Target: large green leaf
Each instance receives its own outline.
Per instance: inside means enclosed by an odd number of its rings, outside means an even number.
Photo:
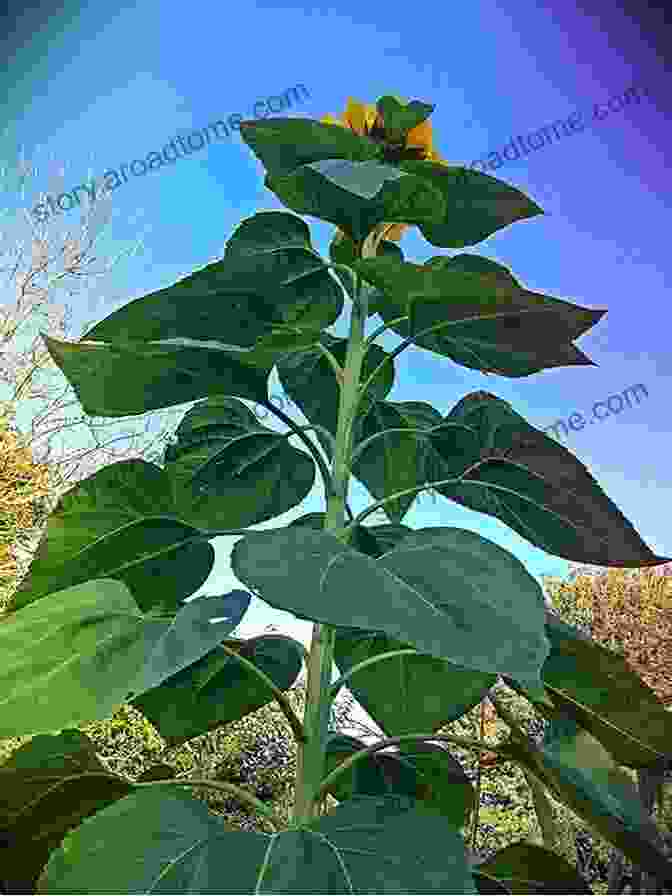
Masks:
[[[267,382],[272,364],[260,368],[253,351],[213,341],[198,341],[186,339],[127,343],[87,342],[71,343],[42,334],[52,358],[72,384],[85,413],[96,416],[114,417],[138,414],[191,401],[213,393],[225,393],[258,402],[267,400]]]
[[[100,579],[54,593],[4,617],[0,624],[0,737],[9,737],[51,732],[92,720],[107,718],[124,701],[130,686],[140,673],[148,653],[169,627],[172,620],[153,616],[144,616],[124,584],[110,579]]]
[[[465,824],[475,804],[475,793],[469,779],[460,765],[444,747],[435,744],[419,743],[408,747],[401,752],[375,753],[359,760],[335,780],[329,792],[341,802],[359,795],[379,796],[389,794],[401,794],[410,796],[442,813],[458,829]],[[333,734],[326,743],[326,773],[329,773],[354,753],[366,747],[365,743],[349,735]]]
[[[0,768],[0,827],[5,848],[1,850],[0,891],[8,893],[34,893],[36,880],[49,858],[50,853],[59,846],[64,836],[89,816],[130,793],[133,785],[121,777],[108,771],[97,758],[94,744],[83,734],[75,729],[67,729],[56,735],[38,735],[15,751]]]
[[[497,679],[496,674],[474,671],[431,656],[407,654],[382,660],[355,673],[347,682],[347,686],[365,710],[389,736],[413,733],[433,732],[461,716],[480,703]],[[412,646],[395,640],[381,633],[338,629],[335,640],[334,661],[343,675],[356,664],[383,653]]]
[[[606,313],[585,308],[524,289],[505,267],[475,255],[461,254],[451,257],[437,257],[422,265],[399,261],[389,256],[361,259],[351,264],[354,269],[385,294],[388,301],[377,309],[386,323],[410,313],[412,319],[392,325],[392,329],[405,338],[431,327],[442,325],[440,330],[413,337],[413,343],[447,357],[466,367],[511,377],[527,376],[544,369],[561,366],[594,364],[571,342],[593,326]]]
[[[281,325],[304,326],[326,325],[336,320],[342,303],[342,294],[320,256],[312,248],[275,247],[276,251],[257,251],[259,241],[265,239],[268,245],[267,229],[252,219],[244,222],[231,238],[232,247],[224,259],[209,264],[168,287],[132,301],[87,331],[83,339],[117,344],[177,339],[215,340],[231,346],[252,348],[257,340]]]
[[[544,764],[553,777],[565,803],[635,864],[656,875],[669,886],[672,885],[672,863],[665,856],[661,848],[660,832],[646,811],[631,779],[616,763],[611,755],[592,735],[578,727],[573,720],[560,716],[553,719],[546,732],[541,752]]]
[[[345,128],[308,119],[284,118],[280,117],[240,122],[241,137],[260,160],[270,175],[279,175],[290,172],[302,165],[318,161],[336,158],[354,161],[364,161],[382,158],[382,148],[371,139],[357,135]]]
[[[521,894],[588,894],[592,892],[578,872],[562,857],[538,845],[521,841],[506,846],[485,862],[478,864],[474,870],[475,876],[484,874],[505,885],[507,892]]]
[[[319,349],[312,349],[291,356],[278,363],[277,367],[281,385],[291,400],[295,402],[311,423],[323,426],[336,437],[340,389],[331,365]],[[391,389],[394,381],[394,368],[392,360],[388,360],[383,365],[379,374],[372,383],[362,401],[358,415],[361,421],[375,399],[384,399]],[[374,345],[367,354],[363,366],[363,378],[368,377],[390,355],[378,346]],[[323,343],[335,357],[339,365],[343,366],[347,348],[347,340],[323,335]],[[318,433],[318,437],[326,452],[331,455],[331,448],[328,441]]]
[[[475,392],[463,398],[446,417],[444,426],[433,431],[430,440],[443,460],[443,477],[462,476],[461,484],[441,486],[436,491],[464,506],[497,517],[534,545],[551,554],[571,560],[603,566],[644,567],[666,562],[669,558],[657,557],[642,540],[632,525],[603,491],[586,467],[558,442],[530,425],[506,402],[486,392]]]
[[[215,648],[200,660],[165,681],[158,687],[131,701],[133,705],[155,725],[161,735],[171,746],[207,732],[213,728],[241,718],[275,699],[267,685],[235,659],[219,648]],[[303,654],[300,645],[291,638],[278,635],[264,635],[244,641],[233,638],[224,642],[252,662],[282,690],[287,690],[293,685],[301,670]]]
[[[167,784],[139,790],[87,820],[53,854],[37,885],[39,893],[112,893],[119,894],[176,893],[226,894],[257,893],[438,893],[476,893],[461,836],[438,812],[415,805],[409,797],[360,797],[344,803],[306,827],[269,834],[247,831],[227,831],[221,818],[211,815],[204,803]]]
[[[646,685],[623,657],[597,643],[548,612],[545,629],[552,648],[542,668],[542,679],[556,706],[599,740],[619,764],[638,768],[648,766],[672,755],[672,716],[650,687]]]
[[[378,225],[384,222],[416,224],[442,221],[445,217],[445,202],[441,193],[429,180],[416,176],[397,167],[374,160],[355,162],[338,158],[331,158],[302,165],[290,173],[266,177],[265,183],[285,205],[297,212],[310,215],[335,224],[355,241],[361,241]]]
[[[402,524],[380,524],[373,526],[365,527],[369,537],[373,537],[377,543],[377,547],[375,551],[366,550],[353,544],[359,550],[372,556],[377,557],[381,556],[391,550],[408,535],[415,531]]]
[[[193,542],[200,531],[181,521],[170,493],[170,483],[165,471],[140,459],[129,459],[109,465],[78,483],[65,493],[50,516],[29,570],[13,597],[13,607],[20,608],[53,592],[97,578],[114,578],[126,583],[142,611],[174,613],[184,598],[191,595],[205,582],[214,565],[214,549],[207,541]]]
[[[233,573],[271,604],[300,616],[332,625],[380,631],[433,656],[479,671],[510,674],[515,666],[526,685],[543,693],[538,672],[549,650],[544,631],[544,607],[542,590],[519,560],[499,546],[469,531],[457,529],[424,529],[409,535],[396,549],[376,560],[350,549],[332,535],[300,526],[245,536],[234,547],[231,559]]]
[[[369,527],[361,526],[357,525],[352,531],[350,537],[350,545],[356,550],[375,557],[379,556],[386,551],[381,548],[379,541],[371,535]],[[325,528],[326,513],[322,512],[313,512],[302,516],[287,524],[291,527],[298,526],[304,526],[321,531]]]
[[[401,432],[402,429],[426,432],[433,426],[442,423],[442,415],[428,404],[420,402],[391,402],[377,401],[372,406],[362,424],[360,440],[374,438],[357,458],[352,470],[376,499],[380,500],[400,491],[424,484],[427,480],[427,465],[425,461],[428,451],[434,451],[427,439],[416,432]],[[385,513],[394,524],[400,521],[414,502],[416,495],[407,495],[385,505]]]
[[[424,237],[434,246],[454,249],[477,244],[512,223],[545,213],[540,207],[516,188],[492,176],[461,166],[450,166],[428,161],[408,161],[400,162],[401,169],[428,180],[442,194],[445,205],[445,214],[442,221],[419,224],[420,229]]]
[[[239,400],[222,396],[214,396],[194,406],[185,416],[176,433],[178,443],[167,447],[165,457],[165,470],[173,489],[174,501],[181,518],[190,524],[205,528],[240,528],[266,521],[287,511],[302,501],[310,491],[315,481],[315,464],[311,456],[289,444],[289,440],[272,429],[262,426],[252,412]]]

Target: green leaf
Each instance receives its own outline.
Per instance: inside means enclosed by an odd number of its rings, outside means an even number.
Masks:
[[[419,124],[428,119],[436,107],[416,100],[409,103],[400,102],[395,96],[386,95],[378,99],[376,106],[383,123],[386,139],[395,143],[403,143],[408,133]]]
[[[129,794],[133,786],[120,776],[107,771],[96,756],[94,744],[82,733],[73,728],[54,735],[38,735],[15,751],[0,768],[0,827],[6,848],[2,850],[2,865],[0,872],[2,892],[33,893],[38,876],[48,860],[51,852],[57,848],[65,835],[94,813]]]
[[[224,260],[247,255],[254,256],[258,254],[272,253],[288,249],[303,249],[313,253],[319,258],[312,245],[310,231],[307,225],[300,217],[279,211],[271,211],[257,213],[241,222],[227,242],[225,249]]]
[[[106,466],[78,483],[65,493],[50,516],[29,570],[13,597],[13,607],[19,609],[49,594],[93,579],[114,578],[125,583],[143,611],[174,614],[183,599],[196,591],[207,579],[214,564],[214,548],[208,543],[190,541],[200,534],[198,530],[182,522],[170,494],[169,480],[165,472],[153,465],[138,459],[129,459]]]
[[[323,426],[336,437],[340,389],[331,365],[319,349],[313,349],[290,356],[277,364],[277,368],[283,390],[312,423]],[[394,379],[394,365],[389,359],[383,366],[379,374],[369,388],[360,406],[359,417],[361,421],[375,399],[384,399],[391,389]],[[322,342],[335,357],[339,365],[343,366],[347,349],[347,340],[323,334]],[[363,364],[363,377],[367,377],[390,355],[375,344],[368,353]],[[317,436],[326,452],[331,456],[331,445],[318,431]]]
[[[0,623],[0,737],[11,737],[51,732],[92,720],[108,718],[125,699],[129,687],[140,673],[147,655],[170,626],[171,619],[143,615],[124,584],[110,579],[101,579],[59,591],[4,617]]]
[[[62,847],[53,853],[37,887],[40,893],[99,893],[103,878],[108,891],[118,894],[161,893],[384,893],[417,892],[442,894],[448,892],[476,893],[461,836],[437,812],[415,806],[408,797],[361,797],[339,805],[333,812],[302,828],[271,834],[249,831],[227,831],[221,818],[210,814],[205,804],[168,784],[139,790],[94,816],[67,837]]]
[[[592,892],[578,872],[562,857],[538,845],[522,842],[510,844],[499,851],[487,861],[476,866],[474,873],[483,872],[505,885],[508,892],[524,894],[588,894]]]
[[[310,491],[315,481],[315,465],[311,456],[289,444],[289,440],[272,429],[262,426],[252,412],[239,400],[223,396],[214,396],[194,406],[186,415],[176,433],[178,441],[167,448],[165,470],[173,491],[174,501],[181,518],[189,524],[205,528],[241,528],[265,521],[285,512],[300,503]]]
[[[524,289],[504,267],[478,256],[461,254],[456,256],[435,258],[423,265],[401,262],[391,257],[361,259],[351,264],[356,271],[385,294],[387,301],[377,309],[386,323],[406,314],[412,313],[412,322],[405,321],[392,325],[392,330],[405,338],[428,328],[442,325],[440,330],[413,337],[414,344],[447,357],[466,367],[511,377],[521,377],[552,367],[594,364],[572,342],[598,322],[606,312],[588,309]]]
[[[376,160],[354,162],[340,158],[331,158],[303,165],[289,173],[276,176],[267,175],[265,183],[286,206],[299,213],[311,215],[336,225],[355,241],[362,241],[380,222],[418,224],[435,220],[442,220],[445,216],[445,203],[440,191],[427,180]]]
[[[191,401],[213,393],[226,393],[257,402],[267,399],[267,382],[271,367],[264,368],[257,366],[258,357],[253,351],[212,341],[180,340],[115,344],[104,342],[88,342],[70,343],[43,334],[50,355],[72,385],[85,413],[95,416],[115,417],[142,413]]]
[[[672,750],[672,716],[650,687],[646,685],[623,657],[597,643],[548,613],[546,631],[552,648],[542,668],[542,679],[556,706],[601,742],[619,764],[637,768],[645,767],[666,758]]]
[[[551,554],[567,559],[600,566],[643,567],[667,562],[669,558],[657,557],[642,540],[632,525],[603,491],[586,467],[558,442],[530,425],[506,402],[487,392],[475,392],[464,397],[445,418],[445,426],[432,432],[431,441],[442,460],[445,477],[464,476],[461,484],[436,487],[438,492],[464,506],[496,517],[534,545]]]
[[[456,249],[477,244],[510,224],[544,214],[541,208],[518,189],[492,176],[461,166],[449,166],[430,161],[409,160],[400,163],[401,169],[417,176],[425,178],[443,197],[445,210],[444,217],[439,221],[419,224],[419,228],[427,241],[436,247]]]
[[[372,139],[358,136],[348,129],[332,124],[325,124],[311,119],[281,118],[271,118],[260,121],[245,121],[240,124],[241,137],[260,160],[270,175],[282,175],[303,165],[327,159],[337,158],[363,162],[380,158],[382,154],[380,147]]]
[[[176,777],[176,772],[173,767],[164,763],[157,763],[146,769],[137,779],[138,783],[171,779]]]
[[[381,524],[379,525],[365,527],[368,535],[374,537],[377,544],[377,548],[375,552],[359,547],[353,544],[357,549],[374,557],[379,557],[393,549],[397,544],[414,531],[410,528],[401,524]]]
[[[350,537],[350,544],[356,550],[374,557],[379,556],[386,551],[380,547],[378,540],[371,535],[369,528],[364,526],[356,526],[352,531]],[[316,512],[303,515],[303,516],[287,524],[291,527],[296,526],[304,526],[321,531],[324,529],[326,516],[325,512]]]
[[[218,340],[228,346],[252,348],[258,339],[268,334],[278,325],[325,326],[336,320],[342,306],[342,294],[322,259],[312,248],[280,247],[268,237],[268,227],[256,216],[246,220],[232,236],[226,258],[211,263],[168,287],[132,301],[97,324],[84,335],[83,339],[123,344],[158,340],[187,339],[198,341]],[[276,251],[258,251],[262,240]]]
[[[429,405],[421,402],[387,402],[379,401],[373,404],[362,424],[360,440],[377,436],[358,457],[352,471],[378,501],[397,492],[424,484],[427,480],[427,466],[425,462],[428,451],[433,451],[427,439],[415,433],[394,431],[401,429],[413,429],[425,432],[442,421],[441,414]],[[416,495],[408,495],[385,504],[385,513],[393,523],[400,522],[415,500]]]
[[[591,734],[579,728],[573,720],[560,717],[554,719],[547,729],[542,750],[544,764],[554,778],[565,803],[627,857],[634,865],[644,867],[649,872],[656,875],[670,887],[672,883],[672,863],[665,856],[661,848],[660,832],[644,807],[632,781],[626,772],[620,769],[610,754]]]
[[[544,632],[544,607],[542,590],[518,559],[500,547],[474,533],[458,529],[425,529],[414,533],[395,549],[376,561],[349,548],[332,535],[300,527],[247,535],[234,546],[230,564],[236,577],[261,594],[264,600],[276,607],[326,624],[383,632],[430,655],[479,671],[510,674],[513,667],[521,671],[513,677],[540,684],[539,670],[549,651]]]
[[[478,672],[432,656],[407,654],[382,660],[355,673],[347,682],[347,686],[364,709],[388,735],[435,731],[458,718],[480,703],[497,679],[496,674]],[[383,653],[413,646],[393,639],[381,633],[338,629],[335,640],[334,657],[336,665],[343,674],[360,662]]]
[[[219,648],[215,648],[203,658],[165,681],[158,687],[130,702],[153,723],[163,738],[172,746],[207,732],[216,727],[240,719],[275,699],[273,693],[257,676]],[[301,670],[303,654],[300,646],[292,638],[276,635],[263,635],[246,641],[231,639],[224,642],[252,662],[273,681],[278,688],[284,691],[292,687]]]
[[[397,794],[409,796],[442,813],[458,829],[465,824],[475,804],[475,793],[469,779],[460,765],[443,746],[418,742],[399,752],[374,753],[359,760],[335,780],[329,792],[341,802],[360,795],[378,796]],[[326,772],[329,773],[354,753],[366,747],[364,742],[346,735],[333,734],[326,744]]]

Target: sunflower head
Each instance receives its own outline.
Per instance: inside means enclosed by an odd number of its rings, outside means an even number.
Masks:
[[[403,161],[430,161],[446,164],[433,147],[432,125],[429,119],[433,107],[418,103],[403,104],[394,97],[387,96],[380,99],[376,105],[361,103],[349,97],[346,108],[340,118],[327,115],[321,119],[322,123],[332,124],[347,128],[356,134],[368,138],[382,146],[384,162],[395,163]],[[408,128],[399,125],[400,118],[405,116],[407,121],[424,115],[424,119]]]

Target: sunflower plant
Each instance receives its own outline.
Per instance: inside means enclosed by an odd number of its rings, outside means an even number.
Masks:
[[[670,759],[672,717],[625,661],[546,612],[541,587],[515,556],[477,533],[450,526],[412,529],[402,522],[416,497],[425,490],[500,520],[532,544],[560,557],[596,565],[640,568],[662,564],[580,461],[491,392],[464,395],[445,415],[425,401],[390,401],[398,355],[413,347],[481,372],[521,378],[554,367],[594,364],[574,343],[606,313],[526,289],[506,267],[478,254],[457,252],[408,263],[398,243],[403,228],[415,227],[434,248],[461,250],[543,210],[519,190],[493,177],[444,162],[433,148],[429,104],[385,95],[372,107],[351,102],[340,121],[279,118],[242,123],[241,136],[266,169],[265,184],[289,211],[263,211],[239,223],[219,260],[112,313],[75,343],[43,337],[88,414],[117,418],[193,401],[160,464],[127,459],[100,470],[68,491],[51,514],[36,555],[0,627],[0,737],[33,735],[0,769],[4,875],[44,893],[426,893],[590,892],[580,875],[555,852],[549,794],[564,803],[638,865],[672,886],[672,868],[626,770],[648,768]],[[285,714],[298,744],[292,820],[284,824],[266,803],[232,781],[169,777],[161,766],[134,783],[107,773],[76,724],[107,717],[124,701],[144,713],[171,747],[242,717],[275,699]],[[469,853],[463,832],[479,818],[476,791],[450,746],[520,764],[531,787],[545,843],[514,842],[483,863]],[[253,595],[314,625],[310,651],[283,634],[232,638]],[[386,734],[369,745],[329,727],[330,705],[345,684]],[[267,830],[230,831],[189,788],[219,789],[260,812]],[[511,734],[500,743],[439,733],[489,697]],[[247,589],[185,601],[207,580],[214,563],[213,539],[236,536],[230,566]],[[492,689],[505,682],[549,721],[542,743],[530,739]],[[274,368],[290,398],[310,422],[301,424],[270,402],[267,383]],[[324,496],[323,510],[271,528],[267,523],[300,505],[316,485]],[[304,214],[335,225],[328,260],[315,251]],[[306,710],[299,719],[286,695],[306,663]],[[350,507],[349,485],[356,477],[372,498],[362,509]],[[283,429],[262,426],[251,409],[257,403],[274,416]],[[384,332],[399,337],[394,350],[378,344]],[[371,526],[369,517],[382,508],[388,522]],[[343,316],[347,336],[333,329]]]

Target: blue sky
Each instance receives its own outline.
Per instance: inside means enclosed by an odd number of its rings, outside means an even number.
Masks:
[[[170,140],[237,113],[251,119],[255,103],[303,84],[310,95],[289,113],[314,118],[342,112],[349,95],[368,102],[387,92],[436,104],[433,121],[437,150],[451,163],[468,163],[561,118],[580,113],[583,130],[492,172],[521,189],[544,208],[546,215],[515,224],[468,250],[505,264],[526,287],[591,308],[608,308],[608,314],[578,344],[600,366],[554,369],[517,380],[479,374],[421,350],[401,356],[392,400],[423,399],[445,413],[466,393],[483,388],[506,400],[531,423],[542,428],[578,412],[588,419],[593,404],[641,383],[649,393],[640,402],[570,435],[564,442],[589,469],[655,552],[672,556],[667,507],[672,495],[668,401],[670,372],[668,288],[672,279],[669,192],[664,156],[666,87],[662,69],[633,30],[620,45],[600,21],[565,4],[563,22],[532,0],[507,4],[475,0],[448,14],[444,5],[392,7],[387,3],[341,3],[338,7],[253,3],[234,5],[192,0],[187,10],[149,0],[113,11],[101,2],[55,17],[15,54],[2,92],[7,98],[0,161],[11,168],[22,150],[38,167],[38,189],[59,193],[161,148]],[[113,281],[116,300],[95,311],[100,319],[119,305],[167,285],[217,257],[240,219],[281,205],[263,185],[263,169],[236,133],[166,168],[133,178],[115,191],[111,243],[121,245],[145,231],[145,250],[118,269]],[[405,519],[412,526],[456,525],[476,531],[516,554],[534,576],[566,574],[568,563],[534,548],[498,521],[427,497]],[[247,634],[269,623],[305,639],[311,626],[255,603],[240,631]],[[218,540],[216,568],[201,592],[216,593],[231,588],[227,540]],[[401,243],[407,260],[420,261],[440,253],[413,231]],[[333,227],[307,218],[317,248],[326,254]],[[616,98],[632,86],[648,93],[618,112]],[[48,170],[52,158],[66,166],[60,189]],[[59,222],[76,224],[78,210],[61,214]],[[89,308],[75,307],[75,319],[90,319]]]

